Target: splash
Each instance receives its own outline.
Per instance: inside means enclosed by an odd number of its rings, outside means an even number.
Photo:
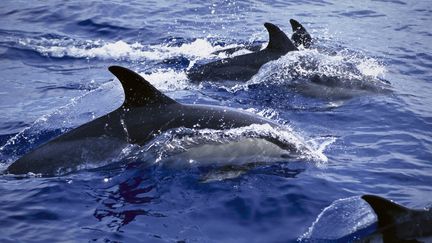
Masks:
[[[154,60],[159,61],[171,58],[182,56],[194,59],[208,58],[214,56],[213,53],[224,48],[236,47],[240,45],[234,44],[228,45],[224,47],[220,45],[214,45],[207,39],[197,39],[188,43],[183,43],[178,46],[167,43],[163,44],[147,45],[137,42],[131,43],[121,40],[114,42],[99,40],[77,40],[65,38],[27,38],[18,40],[18,44],[24,48],[34,50],[45,56],[60,58],[66,57],[73,58],[84,58],[91,59],[95,58],[105,60],[114,60],[135,61]],[[242,54],[240,51],[234,55]]]
[[[110,43],[99,40],[91,41],[93,40],[82,41],[78,41],[70,39],[45,39],[47,38],[33,39],[28,38],[19,41],[19,44],[30,49],[32,49],[40,53],[45,56],[60,58],[64,57],[79,58],[97,58],[105,60],[109,59],[122,60],[128,59],[131,60],[137,60],[151,54],[142,51],[142,45],[138,43],[134,43],[130,44],[120,40],[120,41]]]
[[[356,66],[361,73],[367,77],[379,78],[382,77],[383,79],[387,71],[385,67],[376,60],[372,58],[367,58],[365,59],[364,59],[359,63]]]
[[[179,90],[192,89],[196,86],[192,86],[188,81],[186,73],[183,71],[178,71],[170,69],[158,69],[150,73],[140,73],[140,75],[150,82],[156,87],[160,90],[165,91],[174,91]]]
[[[8,163],[12,162],[19,156],[29,151],[36,146],[46,141],[47,135],[53,131],[58,131],[55,133],[64,133],[68,131],[72,128],[96,118],[119,107],[124,98],[119,83],[112,81],[103,84],[94,90],[89,91],[78,97],[72,98],[69,103],[59,108],[53,112],[42,116],[35,121],[32,125],[24,129],[8,140],[4,145],[0,147],[0,158],[8,158],[1,161]],[[49,137],[54,136],[51,133]]]
[[[317,218],[309,228],[307,232],[297,239],[302,242],[325,240],[336,240],[352,234],[371,225],[376,221],[376,217],[367,203],[358,196],[348,198],[340,199],[334,202],[322,211]]]
[[[364,90],[376,92],[382,91],[389,88],[389,83],[383,80],[386,69],[384,65],[374,59],[344,50],[332,55],[325,52],[321,52],[316,49],[311,49],[294,52],[290,52],[277,60],[265,64],[253,78],[244,84],[238,84],[231,88],[232,92],[243,90],[247,90],[250,86],[263,83],[270,85],[287,85],[301,90],[302,85],[314,83],[320,87],[335,88],[341,88],[349,90]],[[308,87],[303,90],[312,89]]]
[[[269,108],[263,109],[249,108],[244,110],[247,112],[254,113],[265,118],[275,120],[279,123],[283,123],[287,121],[280,119],[279,118],[279,114],[276,110]]]
[[[169,58],[175,56],[183,56],[199,58],[205,58],[210,56],[212,52],[218,50],[221,46],[214,46],[206,39],[197,39],[190,43],[185,43],[178,47],[174,46],[162,45],[155,45],[150,48],[161,58]]]

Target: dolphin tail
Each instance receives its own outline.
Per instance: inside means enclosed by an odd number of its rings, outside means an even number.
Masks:
[[[125,94],[125,100],[122,106],[124,108],[139,107],[154,104],[173,104],[178,103],[159,91],[140,75],[126,68],[119,66],[109,66],[109,71],[115,75],[121,83]]]
[[[290,19],[290,25],[291,23],[293,33],[291,37],[292,40],[297,47],[301,45],[302,45],[306,48],[308,48],[311,46],[312,40],[312,39],[310,35],[302,25],[297,21],[293,19]]]
[[[290,51],[293,51],[298,50],[297,48],[292,42],[286,35],[283,31],[282,31],[275,25],[271,23],[265,23],[264,25],[267,30],[269,34],[269,42],[267,47],[265,48],[269,50],[281,52],[284,54]]]

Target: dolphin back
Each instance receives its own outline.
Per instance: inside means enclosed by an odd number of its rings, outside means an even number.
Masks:
[[[394,224],[399,216],[409,213],[410,209],[397,204],[386,199],[375,195],[365,195],[361,197],[371,206],[378,218],[378,223],[380,228],[390,225]]]
[[[7,169],[8,173],[17,174],[22,174],[30,172],[51,175],[63,172],[72,171],[78,167],[82,166],[83,162],[91,164],[106,161],[120,154],[122,148],[129,143],[143,142],[148,136],[149,132],[144,129],[134,129],[134,125],[130,125],[127,118],[130,110],[139,110],[143,107],[151,106],[159,108],[165,105],[179,104],[156,89],[151,84],[138,74],[126,68],[118,66],[112,66],[108,68],[119,80],[123,88],[125,95],[125,100],[122,107],[108,114],[90,122],[82,125],[58,137],[28,153],[10,165]],[[130,134],[128,129],[134,132]]]
[[[428,240],[424,242],[431,242],[432,238],[432,210],[421,210],[411,209],[400,205],[381,197],[373,195],[365,195],[361,197],[370,205],[377,216],[378,220],[378,230],[383,239],[384,242],[423,242],[425,236]],[[417,241],[418,238],[422,241]]]

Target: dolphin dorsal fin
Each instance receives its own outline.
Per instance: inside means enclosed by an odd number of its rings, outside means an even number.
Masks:
[[[116,76],[121,83],[125,94],[125,100],[122,106],[127,108],[134,107],[138,107],[155,104],[172,104],[177,103],[170,98],[159,91],[141,76],[133,71],[123,67],[119,66],[109,66],[109,71]]]
[[[290,25],[291,23],[293,33],[291,37],[292,40],[297,47],[301,45],[302,45],[306,48],[309,48],[312,42],[312,38],[310,35],[302,25],[297,21],[293,19],[290,19]]]
[[[378,218],[378,224],[380,228],[385,227],[394,223],[397,219],[403,215],[409,214],[411,210],[403,206],[399,205],[384,198],[374,195],[363,195],[362,198],[371,206]]]
[[[265,48],[268,50],[276,51],[284,53],[284,54],[290,51],[293,51],[298,50],[284,32],[280,30],[277,26],[271,23],[265,23],[264,25],[267,30],[269,34],[269,42],[267,47]]]

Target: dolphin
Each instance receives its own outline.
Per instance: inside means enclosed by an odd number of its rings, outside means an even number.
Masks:
[[[292,19],[290,19],[290,23],[292,27],[293,35],[292,33],[291,39],[296,46],[298,47],[302,45],[303,45],[304,48],[310,48],[310,47],[312,43],[312,38],[305,28],[296,20]]]
[[[297,20],[291,19],[290,18],[290,22],[292,29],[293,33],[291,36],[291,40],[296,47],[298,47],[302,46],[305,48],[310,48],[310,47],[312,43],[312,39],[310,35],[304,27]],[[221,53],[224,53],[230,55],[240,50],[246,49],[247,50],[252,52],[256,52],[261,50],[262,46],[261,44],[253,44],[249,45],[223,49],[214,52],[211,54],[218,55]]]
[[[418,210],[410,209],[378,196],[374,195],[363,195],[362,199],[366,201],[371,207],[377,216],[378,220],[378,227],[377,232],[360,240],[360,242],[381,242],[375,240],[382,239],[382,242],[431,242],[432,240],[432,210]]]
[[[335,76],[331,76],[315,74],[307,78],[309,80],[301,80],[287,85],[296,92],[300,93],[305,96],[315,98],[326,100],[345,100],[362,95],[373,94],[388,94],[392,92],[391,83],[384,79],[378,78],[377,80],[363,79],[350,79],[352,80],[345,79]]]
[[[224,107],[205,105],[195,105],[181,104],[170,98],[159,91],[138,74],[126,68],[118,66],[110,66],[109,71],[117,77],[123,88],[125,96],[124,103],[117,109],[108,114],[80,126],[56,138],[28,153],[14,162],[5,171],[12,174],[24,174],[30,172],[45,175],[52,175],[61,174],[84,168],[101,161],[109,161],[119,155],[124,148],[130,144],[143,145],[157,135],[170,129],[182,127],[194,129],[195,127],[220,130],[249,126],[253,124],[268,124],[272,127],[279,127],[279,124],[267,119],[253,114]],[[295,144],[289,144],[276,141],[276,139],[263,137],[264,140],[269,141],[290,153],[298,152],[303,149]]]
[[[225,80],[238,81],[246,81],[256,74],[261,67],[263,65],[268,62],[279,58],[289,52],[298,50],[291,40],[287,37],[285,33],[279,29],[276,25],[269,23],[265,23],[264,25],[269,34],[269,42],[266,48],[257,52],[255,52],[211,62],[200,66],[193,66],[187,73],[189,79],[193,82],[200,82],[205,80],[210,81],[221,81]]]

